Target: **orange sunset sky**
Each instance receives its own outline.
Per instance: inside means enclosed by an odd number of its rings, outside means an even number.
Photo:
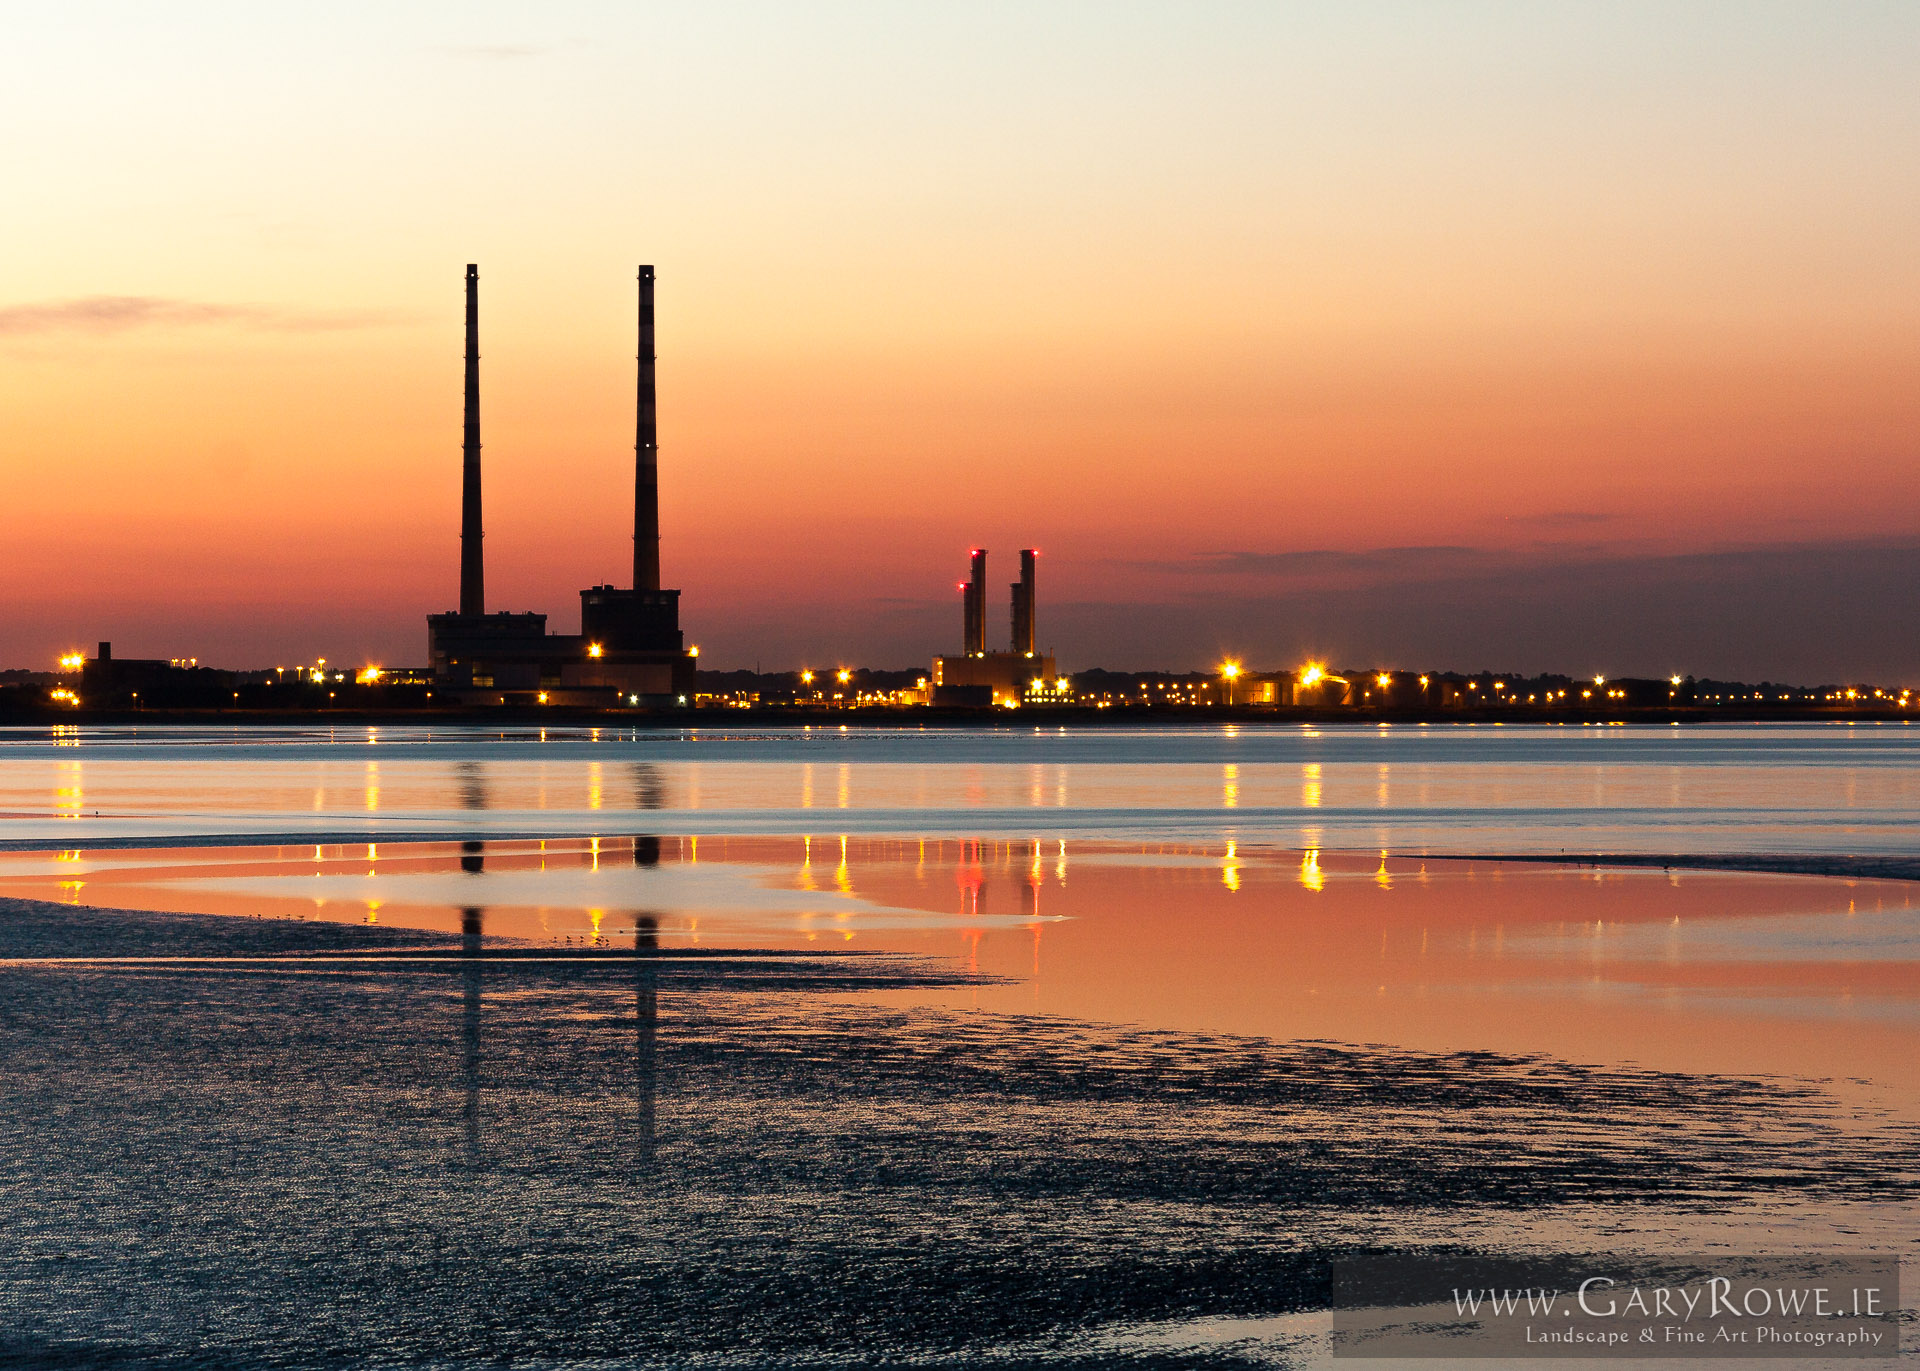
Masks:
[[[659,269],[663,568],[706,665],[911,665],[957,646],[966,548],[991,547],[995,639],[1018,547],[1042,548],[1040,636],[1067,668],[1293,664],[1310,652],[1355,665],[1920,680],[1920,8],[1908,3],[1528,4],[622,4],[60,5],[10,15],[0,110],[9,131],[0,230],[0,666],[42,668],[73,644],[247,666],[295,660],[422,662],[425,616],[456,601],[462,270],[480,263],[489,608],[543,610],[570,632],[580,586],[625,578],[630,559],[634,266]]]

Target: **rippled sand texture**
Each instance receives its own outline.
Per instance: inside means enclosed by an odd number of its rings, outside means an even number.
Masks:
[[[1848,1109],[1817,1086],[1572,1065],[1547,1058],[1409,1051],[1146,1030],[916,1003],[967,976],[945,960],[890,957],[571,956],[447,937],[328,925],[82,911],[13,903],[1,922],[0,978],[0,1355],[13,1365],[330,1365],[512,1359],[539,1366],[611,1359],[617,1364],[1101,1364],[1121,1331],[1324,1308],[1327,1257],[1342,1250],[1509,1241],[1518,1224],[1541,1246],[1604,1221],[1680,1251],[1723,1224],[1912,1202],[1918,1141],[1910,1124]],[[1133,1364],[1207,1365],[1235,1351],[1170,1345],[1133,1354]]]

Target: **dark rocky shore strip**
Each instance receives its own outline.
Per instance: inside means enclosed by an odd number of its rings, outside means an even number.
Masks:
[[[1430,855],[1458,860],[1511,862],[1592,867],[1717,870],[1786,875],[1803,875],[1859,879],[1920,880],[1920,857],[1840,854],[1767,854],[1691,853],[1669,854],[1637,853],[1591,854],[1435,854]]]

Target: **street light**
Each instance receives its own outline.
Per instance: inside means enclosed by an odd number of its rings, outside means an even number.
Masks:
[[[1227,685],[1227,702],[1230,707],[1233,703],[1233,685],[1242,670],[1241,664],[1233,660],[1228,660],[1220,667],[1220,673]]]

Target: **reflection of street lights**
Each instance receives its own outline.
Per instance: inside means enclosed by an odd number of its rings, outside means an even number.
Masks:
[[[1241,667],[1238,662],[1230,660],[1224,663],[1219,671],[1227,686],[1227,703],[1230,707],[1233,703],[1233,683],[1241,673]]]

